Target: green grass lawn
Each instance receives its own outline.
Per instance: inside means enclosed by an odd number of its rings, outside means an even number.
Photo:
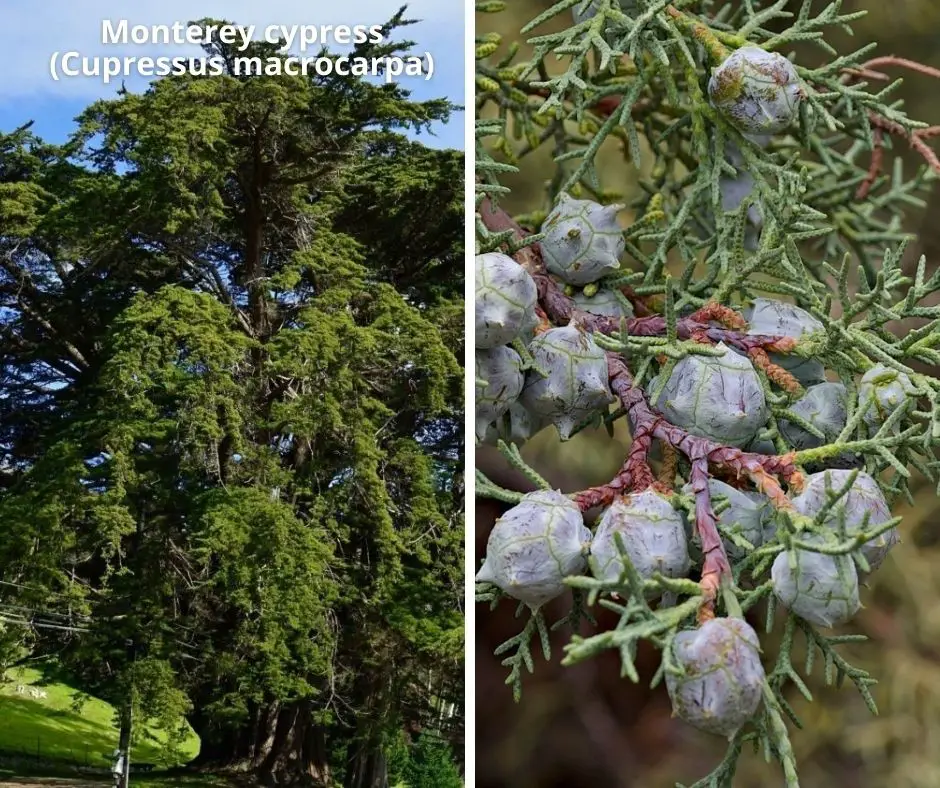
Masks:
[[[174,775],[170,776],[131,776],[131,788],[245,788],[245,783],[234,783],[225,778],[209,775]],[[0,786],[48,786],[48,788],[111,788],[112,780],[105,778],[84,777],[64,778],[15,774],[11,771],[0,768]]]
[[[110,766],[110,755],[117,746],[118,737],[113,706],[98,699],[88,699],[77,713],[73,708],[77,692],[69,686],[59,683],[44,684],[42,674],[36,670],[20,668],[9,671],[0,686],[0,752],[19,753],[44,760],[58,760],[95,766]],[[161,733],[145,729],[132,751],[132,762],[154,763],[161,767],[176,766],[163,760],[162,744],[165,739]],[[47,692],[48,698],[36,699],[16,693],[16,685],[34,686]],[[193,733],[183,746],[184,763],[196,755],[199,747],[198,738]],[[135,781],[135,785],[147,786],[149,782]],[[153,782],[153,786],[170,784],[165,782]],[[212,783],[201,782],[192,785],[206,786]]]

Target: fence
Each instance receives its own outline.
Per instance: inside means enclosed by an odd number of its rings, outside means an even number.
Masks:
[[[61,747],[57,747],[53,756],[43,752],[43,737],[36,737],[35,749],[0,747],[0,765],[12,770],[32,773],[41,772],[53,776],[60,775],[111,776],[112,753],[95,753],[89,745],[81,753],[69,748],[65,756]],[[145,763],[137,763],[131,762],[131,774],[139,774],[148,773],[158,768],[155,764]]]

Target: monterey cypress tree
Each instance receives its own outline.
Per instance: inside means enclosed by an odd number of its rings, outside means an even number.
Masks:
[[[10,608],[55,612],[65,629],[22,626],[7,629],[7,663],[23,653],[54,656],[84,690],[109,699],[128,721],[150,718],[173,734],[188,720],[202,739],[201,765],[253,771],[267,781],[330,784],[339,770],[348,788],[386,784],[385,749],[403,727],[431,727],[456,740],[461,736],[462,416],[462,153],[429,149],[402,136],[447,119],[454,108],[447,100],[417,102],[401,87],[348,77],[228,76],[172,77],[88,107],[65,147],[48,146],[24,128],[0,139],[0,310],[2,491],[0,495],[2,602]],[[410,42],[364,45],[355,53],[371,57],[406,51]],[[254,43],[252,55],[275,56],[277,46]],[[399,13],[385,28],[389,36],[407,22]],[[216,40],[207,53],[229,57],[226,45]]]

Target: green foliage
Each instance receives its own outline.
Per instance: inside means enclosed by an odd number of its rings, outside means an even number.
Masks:
[[[434,151],[400,138],[390,140],[379,135],[369,146],[369,155],[359,163],[344,189],[335,223],[370,252],[365,261],[372,275],[395,286],[398,291],[406,293],[411,303],[420,308],[427,308],[453,295],[451,282],[463,275],[464,196],[462,191],[464,159],[460,152],[449,150]],[[429,222],[420,212],[431,205],[435,219]],[[381,206],[384,214],[383,221],[375,221],[374,206]],[[380,267],[372,263],[373,256],[384,262]]]
[[[409,764],[404,773],[404,779],[409,788],[461,788],[464,783],[456,767],[448,744],[432,734],[422,734],[418,738],[411,752]]]
[[[408,742],[404,736],[392,749],[390,756],[389,772],[392,783],[400,788],[462,788],[464,782],[454,762],[450,748],[446,742],[433,733],[421,733],[413,743]]]
[[[644,577],[626,559],[624,575],[612,582],[573,576],[568,583],[619,617],[612,630],[573,637],[566,649],[566,665],[616,650],[626,678],[641,680],[634,661],[639,642],[648,641],[663,654],[653,685],[677,669],[670,652],[675,635],[709,616],[764,612],[768,632],[778,624],[771,566],[782,553],[793,564],[798,549],[863,576],[872,569],[860,548],[898,525],[867,519],[860,533],[827,519],[851,487],[830,491],[823,511],[808,518],[792,504],[807,472],[854,462],[876,479],[889,505],[910,497],[915,472],[940,487],[935,449],[940,437],[940,382],[929,367],[938,363],[940,273],[904,257],[910,240],[900,227],[905,211],[918,207],[938,165],[917,123],[891,95],[900,84],[880,72],[905,63],[889,57],[869,62],[871,47],[842,55],[826,42],[832,30],[847,30],[858,15],[841,13],[841,3],[802,2],[794,13],[785,2],[696,0],[681,3],[560,0],[521,29],[519,41],[503,42],[482,23],[477,41],[477,252],[508,251],[538,280],[541,308],[553,325],[580,324],[607,353],[610,386],[621,402],[616,412],[599,411],[580,428],[628,420],[632,436],[616,478],[571,495],[585,513],[619,495],[659,485],[689,517],[692,545],[702,550],[689,578]],[[786,693],[808,693],[804,679],[821,655],[828,684],[850,679],[874,712],[873,678],[838,654],[848,635],[829,635],[790,612],[778,654],[767,654],[763,709],[731,740],[727,756],[697,787],[729,785],[745,743],[780,763],[789,786],[799,783],[787,726],[800,724]],[[691,354],[714,354],[721,341],[754,364],[770,414],[742,451],[688,423],[686,432],[651,410],[680,360]],[[826,62],[808,67],[813,47],[803,45],[795,62],[803,99],[791,129],[766,139],[746,136],[707,98],[709,77],[731,52],[749,44],[788,56],[795,42],[819,48]],[[622,268],[583,288],[567,287],[546,273],[538,244],[540,224],[565,195],[628,207]],[[820,362],[848,391],[846,422],[829,436],[801,420],[822,445],[796,451],[777,425],[806,390],[788,370],[807,358]],[[740,545],[731,562],[721,541],[736,538],[717,521],[706,481],[714,474],[763,495],[769,509],[768,526],[759,544]],[[821,325],[818,330],[792,338],[747,333],[747,308],[759,296],[796,303]],[[858,394],[861,376],[879,364],[911,378],[908,398],[878,424],[865,425],[874,396]],[[542,176],[545,192],[513,220],[503,210],[515,172],[531,169],[547,154],[554,166]],[[597,292],[628,297],[638,316],[621,321],[576,310],[572,296],[592,297]],[[530,639],[545,628],[534,619],[507,644],[513,689],[520,692],[521,665],[532,666]],[[927,164],[910,174],[896,157],[887,175],[880,169],[897,143],[911,143]],[[478,475],[477,492],[512,504],[516,494]],[[809,657],[802,674],[789,657],[796,636],[805,640]],[[718,399],[703,401],[707,417],[738,406]],[[503,448],[514,469],[525,465],[516,447]],[[499,594],[484,584],[480,601],[496,601]],[[628,173],[638,180],[632,195],[621,188]],[[478,11],[500,11],[502,3],[479,3]],[[574,19],[591,4],[594,14]]]

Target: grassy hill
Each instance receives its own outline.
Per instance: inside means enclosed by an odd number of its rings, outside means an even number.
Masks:
[[[20,668],[9,671],[0,685],[0,754],[17,755],[36,759],[36,763],[58,761],[99,767],[110,765],[109,754],[116,748],[118,740],[114,708],[109,704],[96,698],[88,699],[76,710],[77,691],[62,683],[44,683],[42,674],[36,670]],[[179,762],[167,762],[164,751],[165,737],[159,732],[144,728],[132,751],[132,762],[156,764],[161,767],[179,766]],[[184,744],[181,762],[189,761],[198,753],[199,743],[194,732]],[[30,697],[28,689],[33,686],[45,692],[47,697],[40,699]],[[26,695],[15,692],[18,685],[27,687]]]

